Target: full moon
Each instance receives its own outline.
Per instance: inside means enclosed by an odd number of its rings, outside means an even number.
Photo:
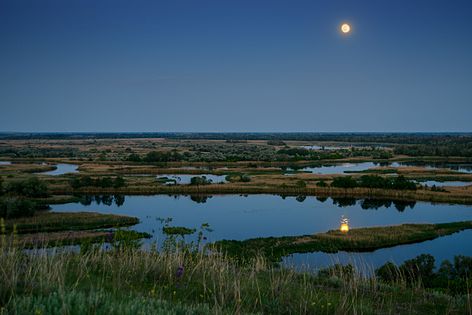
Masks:
[[[345,23],[344,22],[341,26],[341,31],[346,34],[350,32],[351,28],[351,26],[349,24]]]

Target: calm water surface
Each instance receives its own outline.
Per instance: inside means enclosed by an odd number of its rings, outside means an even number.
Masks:
[[[232,195],[201,197],[157,195],[153,196],[127,196],[88,198],[87,202],[52,205],[53,211],[91,211],[136,216],[141,220],[133,229],[152,234],[152,239],[145,242],[157,241],[159,244],[163,239],[161,218],[173,218],[171,226],[183,226],[196,229],[203,223],[209,223],[213,231],[207,235],[209,241],[228,239],[242,240],[257,237],[297,235],[316,233],[338,228],[340,218],[343,215],[349,218],[351,227],[360,227],[390,225],[406,223],[436,223],[467,220],[472,220],[472,207],[463,205],[430,204],[425,202],[409,203],[395,203],[390,201],[343,199],[317,199],[313,197],[292,197],[284,198],[273,195],[254,195],[246,196]],[[472,233],[463,232],[427,242],[379,250],[372,253],[342,254],[338,255],[318,253],[297,255],[286,259],[286,264],[294,263],[299,266],[307,263],[314,266],[320,266],[331,263],[334,256],[343,261],[354,258],[365,259],[370,264],[379,265],[395,257],[397,262],[414,257],[420,253],[430,253],[441,258],[460,253],[472,256]]]
[[[191,180],[191,178],[196,177],[200,177],[204,176],[208,179],[212,181],[213,184],[218,183],[225,183],[226,181],[226,176],[224,175],[202,174],[161,174],[156,177],[159,178],[167,178],[171,180],[166,184],[174,184],[174,180],[175,180],[175,184],[190,184]]]
[[[56,169],[51,171],[41,172],[40,174],[56,176],[59,175],[61,175],[69,173],[77,173],[78,171],[78,165],[72,164],[56,164]]]
[[[380,165],[378,163],[370,162],[364,162],[362,163],[344,163],[333,165],[322,166],[312,167],[305,167],[297,170],[297,171],[314,173],[315,174],[342,174],[348,171],[361,171],[369,169]],[[296,169],[287,169],[290,171],[294,171]]]
[[[438,187],[448,186],[461,187],[472,185],[472,182],[456,181],[443,181],[445,182],[436,181],[430,180],[432,181],[428,181],[418,182],[422,185],[425,185],[429,187],[435,186]]]
[[[375,162],[363,162],[361,163],[342,163],[330,165],[319,166],[309,167],[305,167],[298,169],[288,168],[287,171],[295,171],[308,172],[316,174],[344,174],[347,172],[357,172],[367,170],[373,168],[382,166],[397,167],[406,167],[410,166],[423,167],[427,169],[433,170],[442,169],[447,169],[463,173],[472,173],[472,164],[433,163],[402,162],[383,163]],[[288,176],[294,173],[287,173]]]

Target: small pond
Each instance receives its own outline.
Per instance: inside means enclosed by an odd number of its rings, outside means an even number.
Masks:
[[[67,174],[70,173],[77,173],[78,171],[78,165],[72,164],[56,164],[56,169],[51,171],[41,172],[38,174],[50,175],[54,176]]]

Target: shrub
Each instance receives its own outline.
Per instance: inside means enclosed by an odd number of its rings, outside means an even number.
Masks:
[[[113,179],[109,177],[98,178],[94,179],[89,176],[84,176],[80,177],[74,177],[70,182],[71,188],[78,189],[82,187],[91,187],[112,188],[110,187],[119,188],[124,187],[126,183],[123,177],[119,176]]]
[[[7,188],[7,192],[16,195],[35,198],[46,197],[48,196],[48,190],[46,184],[35,177],[32,177],[26,180],[11,182]]]
[[[350,176],[343,176],[341,177],[337,177],[332,181],[331,185],[332,187],[343,188],[351,188],[358,187],[358,185],[357,181]]]
[[[7,219],[23,217],[28,217],[34,215],[36,208],[36,204],[32,201],[20,198],[13,197],[4,198],[0,199],[0,217]]]
[[[197,176],[196,177],[192,177],[190,181],[190,185],[207,185],[212,183],[211,179],[207,179],[206,176],[200,176],[202,177]]]
[[[321,180],[317,182],[316,185],[318,187],[326,187],[328,186],[326,182],[323,180]]]
[[[130,154],[127,158],[128,161],[133,162],[140,162],[142,161],[140,156],[138,154],[134,153]]]
[[[303,180],[299,180],[298,182],[297,180],[296,186],[300,188],[305,188],[307,185],[305,181]]]
[[[393,264],[392,262],[388,262],[379,268],[375,270],[375,273],[378,278],[382,281],[389,283],[398,281],[400,278],[400,271],[397,265]]]

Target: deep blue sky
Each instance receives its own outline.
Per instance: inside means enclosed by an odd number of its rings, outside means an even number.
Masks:
[[[152,1],[86,0],[0,0],[0,131],[472,131],[472,0],[417,0],[327,1],[187,0]],[[339,35],[339,26],[344,20],[352,23],[353,33],[348,37]]]

